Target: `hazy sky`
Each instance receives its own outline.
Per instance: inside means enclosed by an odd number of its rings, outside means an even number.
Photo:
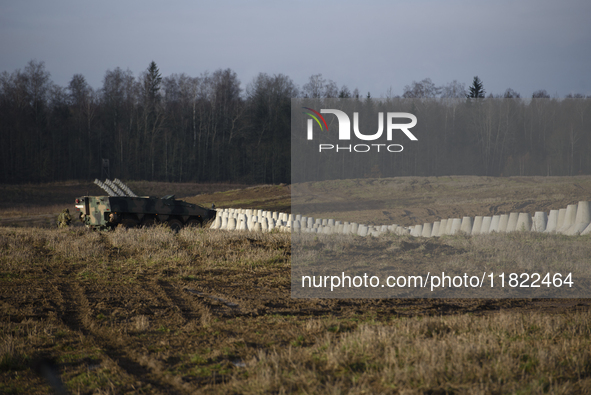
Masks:
[[[65,87],[75,73],[83,74],[94,88],[100,88],[105,71],[116,67],[129,68],[137,77],[153,59],[158,65],[163,76],[183,72],[193,76],[220,68],[230,68],[236,72],[244,88],[259,72],[287,74],[301,87],[313,73],[352,89],[357,87],[365,96],[369,90],[373,97],[384,96],[390,86],[394,94],[402,94],[404,86],[428,77],[438,86],[456,80],[469,85],[476,74],[483,80],[485,91],[500,94],[510,87],[526,97],[539,88],[563,96],[569,93],[591,94],[591,0],[499,0],[309,1],[190,1],[105,0],[99,1],[63,0],[0,0],[0,72],[23,69],[31,58],[44,62],[55,83]]]

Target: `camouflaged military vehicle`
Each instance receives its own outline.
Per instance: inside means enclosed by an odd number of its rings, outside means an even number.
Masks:
[[[175,199],[174,195],[165,196],[161,198],[151,197],[138,197],[128,189],[118,188],[113,184],[108,188],[104,188],[110,196],[84,196],[76,199],[76,210],[79,214],[79,218],[86,226],[102,230],[114,228],[120,224],[126,227],[144,226],[158,224],[167,224],[175,232],[186,226],[202,227],[206,223],[214,219],[217,211]],[[100,181],[94,180],[100,187],[105,186]],[[119,180],[114,181],[122,184]]]

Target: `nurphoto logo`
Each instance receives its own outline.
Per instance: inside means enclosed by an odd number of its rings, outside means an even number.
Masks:
[[[386,141],[392,141],[394,131],[398,130],[402,132],[412,141],[418,141],[417,137],[411,133],[410,129],[417,124],[417,120],[416,116],[410,113],[402,112],[387,112],[385,116],[383,112],[378,112],[378,131],[372,134],[363,134],[359,129],[359,112],[353,112],[353,132],[356,138],[363,141],[376,141],[382,137],[384,130],[384,117],[386,120]],[[311,118],[307,122],[307,140],[314,140],[314,120],[322,132],[328,132],[328,124],[322,114],[332,114],[337,117],[338,125],[338,137],[339,141],[351,141],[351,122],[349,116],[343,111],[335,109],[321,109],[320,112],[308,107],[302,107]],[[323,143],[319,145],[319,152],[334,150],[337,152],[343,151],[354,152],[367,152],[375,150],[379,153],[381,148],[385,147],[384,151],[393,152],[401,152],[404,147],[400,144],[360,144],[350,145],[329,144]],[[409,119],[410,123],[396,123],[394,119]]]

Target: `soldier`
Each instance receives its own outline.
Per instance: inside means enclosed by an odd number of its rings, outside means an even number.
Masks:
[[[65,228],[69,226],[71,222],[71,217],[69,213],[69,209],[65,208],[62,212],[58,217],[58,221],[57,221],[59,229],[60,228]]]

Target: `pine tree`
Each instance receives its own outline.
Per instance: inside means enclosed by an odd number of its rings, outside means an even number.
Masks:
[[[155,103],[160,101],[160,90],[162,77],[156,64],[153,60],[149,65],[144,81],[145,85],[145,90],[147,97],[148,101],[152,106]]]
[[[474,76],[473,83],[471,87],[470,85],[469,91],[469,95],[468,93],[467,98],[484,98],[485,96],[485,90],[483,89],[483,85],[482,80],[480,80],[478,76]]]

